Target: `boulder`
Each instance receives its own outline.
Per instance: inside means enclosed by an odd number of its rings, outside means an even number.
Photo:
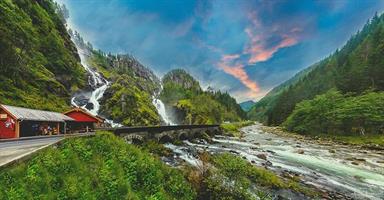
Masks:
[[[304,150],[302,149],[300,149],[296,151],[298,152],[296,153],[300,154],[304,154]]]
[[[257,154],[256,156],[261,159],[266,160],[267,160],[267,156],[264,154]]]

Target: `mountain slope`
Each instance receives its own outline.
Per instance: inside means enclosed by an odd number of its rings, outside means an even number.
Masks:
[[[245,118],[245,113],[232,97],[227,93],[223,93],[219,91],[203,91],[200,86],[200,85],[192,76],[182,69],[177,69],[169,72],[162,78],[163,88],[159,98],[167,105],[167,109],[169,113],[172,113],[171,118],[180,124],[216,124],[225,121],[238,121]]]
[[[85,43],[79,33],[70,31],[72,37],[83,56],[84,61],[91,70],[95,71],[103,76],[109,83],[102,97],[99,101],[100,105],[99,115],[120,124],[128,126],[133,126],[156,125],[160,124],[160,118],[155,107],[152,103],[152,96],[160,91],[160,81],[152,71],[144,66],[132,56],[119,54],[115,55],[105,53],[100,50],[95,50],[90,43]],[[93,107],[90,102],[91,94],[98,86],[95,87],[88,87],[84,88],[75,95],[77,100],[76,103],[79,106],[85,106],[89,108]],[[91,74],[89,80],[91,83],[93,78]]]
[[[239,104],[243,110],[247,112],[248,111],[254,106],[256,102],[255,102],[251,100],[247,101],[246,101]]]
[[[72,92],[85,85],[85,80],[84,71],[79,62],[80,62],[76,49],[70,38],[62,21],[60,16],[56,14],[57,5],[48,0],[30,1],[5,0],[0,2],[0,103],[9,104],[33,108],[62,111],[68,108],[70,96]]]
[[[282,90],[278,89],[279,93],[272,94],[267,96],[263,99],[251,110],[250,115],[254,118],[260,119],[268,124],[273,125],[280,124],[285,121],[295,108],[296,104],[304,100],[313,99],[316,95],[323,94],[332,88],[335,88],[345,94],[348,93],[355,95],[363,94],[366,90],[379,91],[384,91],[384,63],[383,59],[384,53],[384,16],[379,16],[375,16],[365,25],[363,29],[350,39],[343,48],[317,64],[307,73],[306,73],[293,83],[289,84]]]

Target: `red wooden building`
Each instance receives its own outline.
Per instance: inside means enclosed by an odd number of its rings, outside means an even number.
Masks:
[[[31,109],[12,106],[6,105],[0,105],[0,139],[9,138],[16,138],[29,136],[61,134],[65,133],[66,124],[75,121],[75,120],[61,113],[38,110]]]
[[[64,115],[65,115],[75,120],[67,124],[68,129],[72,132],[87,132],[96,128],[103,126],[105,120],[97,116],[94,116],[90,113],[80,108],[75,108],[71,110],[64,113]]]

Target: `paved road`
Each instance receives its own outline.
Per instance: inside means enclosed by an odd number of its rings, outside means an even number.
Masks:
[[[0,166],[2,166],[7,164],[13,161],[21,158],[40,149],[53,144],[65,138],[63,137],[54,137],[50,138],[42,138],[31,140],[10,141],[4,142],[0,142]]]
[[[56,143],[68,136],[67,134],[66,136],[62,136],[40,137],[39,136],[35,137],[27,138],[29,139],[24,138],[20,140],[0,140],[0,166],[2,166],[24,157],[39,150]],[[87,134],[80,134],[70,135],[71,136],[69,137],[76,136],[83,136],[92,135],[95,133],[89,133]]]

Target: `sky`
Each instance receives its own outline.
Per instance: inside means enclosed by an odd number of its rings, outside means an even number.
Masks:
[[[143,64],[151,69],[160,77],[172,69],[183,68],[201,82],[203,88],[211,87],[218,90],[227,91],[240,102],[248,100],[258,100],[274,87],[287,80],[303,69],[325,58],[339,48],[371,18],[376,12],[381,13],[384,8],[384,1],[376,0],[219,0],[94,0],[56,0],[60,3],[64,3],[69,10],[70,16],[68,24],[82,35],[84,39],[105,52],[131,54]]]

